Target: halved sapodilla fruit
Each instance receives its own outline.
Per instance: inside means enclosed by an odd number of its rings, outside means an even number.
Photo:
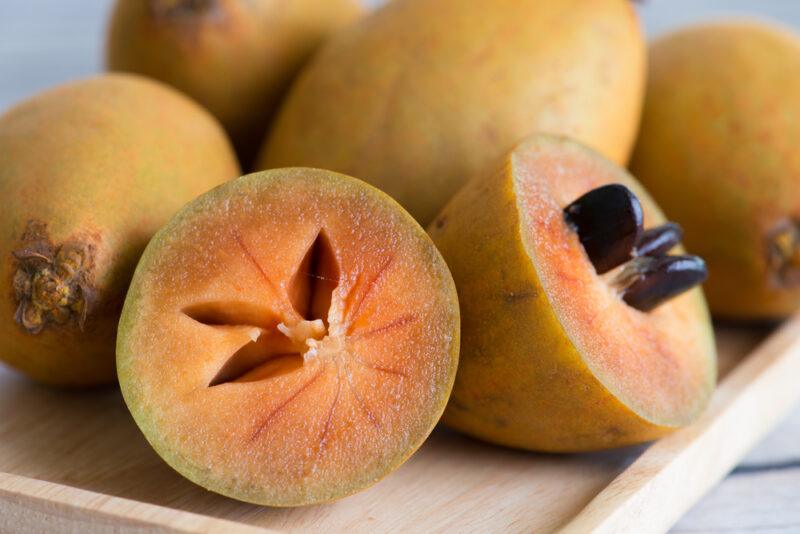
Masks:
[[[566,140],[542,136],[530,139],[512,151],[500,173],[468,184],[449,204],[432,224],[429,231],[452,271],[458,289],[462,316],[462,352],[456,383],[443,421],[452,427],[488,441],[525,449],[568,452],[610,448],[650,440],[693,421],[707,404],[716,379],[715,346],[705,301],[697,286],[706,276],[701,258],[668,253],[680,240],[680,228],[667,222],[649,195],[623,170],[588,149]]]
[[[401,465],[424,441],[443,412],[455,377],[459,345],[459,309],[454,284],[445,263],[425,232],[394,200],[361,181],[327,171],[307,169],[283,169],[250,175],[218,188],[189,204],[151,241],[136,271],[123,311],[118,340],[118,372],[123,394],[133,417],[155,450],[177,471],[203,487],[240,500],[275,506],[306,505],[343,497],[371,485]]]

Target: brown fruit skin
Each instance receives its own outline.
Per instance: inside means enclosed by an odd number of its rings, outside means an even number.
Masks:
[[[0,311],[0,359],[40,382],[69,386],[81,386],[112,382],[115,378],[115,339],[117,322],[127,288],[138,258],[152,235],[184,203],[211,188],[240,174],[235,155],[220,125],[201,107],[165,85],[130,75],[107,75],[64,85],[38,95],[9,110],[0,119],[0,198],[9,200],[0,213]],[[92,294],[83,331],[74,317],[65,325],[49,324],[38,334],[29,334],[14,320],[18,302],[12,288],[19,263],[12,254],[24,247],[21,240],[30,220],[44,225],[54,246],[78,242],[93,248],[94,266],[89,277]]]
[[[491,443],[523,449],[552,452],[581,452],[625,446],[656,439],[687,423],[657,424],[635,413],[596,378],[554,312],[552,304],[523,241],[517,195],[514,184],[513,152],[499,171],[482,180],[471,180],[451,201],[427,230],[447,262],[455,281],[461,307],[461,351],[456,382],[442,421],[452,428]],[[707,403],[715,383],[716,373],[713,333],[700,289],[696,289],[681,298],[693,299],[692,308],[704,326],[707,359],[703,373],[703,394],[698,398],[689,400],[695,408],[691,417],[696,417]],[[626,173],[616,170],[616,183],[622,183],[636,192],[654,227],[663,222],[663,217],[646,192]],[[576,146],[569,140],[535,136],[514,150],[524,151],[526,146]]]
[[[422,224],[427,224],[470,176],[487,174],[517,142],[535,130],[574,136],[619,163],[627,162],[639,121],[645,74],[645,47],[635,12],[628,0],[473,0],[395,0],[327,42],[292,87],[258,163],[261,168],[300,165],[327,168],[362,178],[393,196]]]
[[[632,161],[632,169],[672,218],[684,227],[686,248],[706,259],[710,275],[705,289],[713,315],[740,320],[782,319],[800,305],[800,285],[778,283],[768,260],[770,235],[783,221],[800,221],[800,100],[800,38],[783,29],[758,22],[726,22],[697,26],[678,31],[653,43],[650,53],[650,75],[641,133]]]
[[[354,20],[363,12],[356,0],[216,0],[117,0],[107,36],[106,64],[109,70],[131,72],[150,76],[178,88],[201,103],[221,121],[232,138],[244,166],[250,165],[264,137],[270,120],[287,86],[318,45],[332,32]]]

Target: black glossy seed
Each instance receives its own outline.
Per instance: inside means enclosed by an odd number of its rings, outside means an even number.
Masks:
[[[642,233],[643,216],[641,206],[637,197],[626,187],[620,184],[610,184],[593,190],[583,195],[564,209],[566,220],[575,230],[598,274],[602,274],[630,260]]]
[[[640,256],[659,256],[667,254],[669,251],[680,243],[683,237],[683,231],[679,224],[671,222],[662,225],[645,231],[641,236],[636,247],[636,253]]]
[[[641,311],[650,311],[666,301],[704,282],[708,275],[705,262],[700,257],[687,255],[677,256],[643,257],[634,260],[638,274],[624,289],[622,293],[623,300],[631,306]]]

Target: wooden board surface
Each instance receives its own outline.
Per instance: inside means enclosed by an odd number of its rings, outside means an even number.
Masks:
[[[135,530],[157,526],[166,530],[249,532],[258,527],[278,531],[313,530],[363,532],[396,531],[554,532],[565,527],[571,531],[665,530],[732,467],[744,453],[778,421],[800,395],[795,376],[800,376],[800,320],[795,318],[744,359],[764,336],[764,331],[720,329],[718,333],[724,379],[706,416],[696,425],[649,446],[600,453],[566,456],[528,453],[492,447],[440,428],[406,465],[373,488],[333,504],[299,509],[273,509],[244,504],[204,491],[173,472],[150,449],[129,416],[116,389],[81,393],[50,390],[33,384],[9,372],[0,372],[0,531],[82,530]]]
[[[4,80],[0,85],[0,110],[51,85],[91,74],[101,69],[102,47],[106,15],[112,0],[0,0],[0,65]],[[800,409],[795,409],[793,416],[764,443],[757,448],[734,473],[718,486],[678,523],[675,532],[800,532]],[[167,509],[71,488],[116,488],[109,481],[114,473],[70,475],[70,470],[60,470],[60,479],[69,485],[74,478],[75,486],[54,485],[11,475],[0,475],[0,532],[42,531],[45,524],[52,530],[79,529],[79,525],[88,520],[101,527],[120,524],[120,517],[150,518],[158,524],[195,525],[199,529],[212,529],[207,516],[193,517]],[[800,3],[795,0],[718,0],[714,2],[698,2],[694,0],[650,0],[637,4],[650,36],[672,27],[712,16],[753,14],[770,17],[796,27],[800,24]],[[6,401],[18,395],[18,385],[13,385],[15,395],[5,395],[3,389],[17,381],[0,371],[0,444],[9,432]],[[192,500],[192,493],[179,492],[159,502]],[[6,448],[0,445],[0,472],[13,464],[4,458]],[[76,461],[82,456],[73,452],[65,455],[66,461]],[[30,473],[47,471],[30,466],[22,470]],[[118,493],[136,497],[138,491],[128,490]],[[152,502],[166,492],[154,492]],[[18,516],[10,516],[11,502]],[[511,530],[524,530],[524,525],[517,525]],[[132,531],[141,522],[130,522]],[[129,448],[136,450],[142,444],[138,442]],[[227,525],[216,527],[224,533]],[[150,454],[147,462],[155,461]]]

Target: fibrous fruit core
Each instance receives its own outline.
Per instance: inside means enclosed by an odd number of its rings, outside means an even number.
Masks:
[[[631,190],[620,184],[610,184],[593,189],[564,208],[565,219],[576,232],[589,258],[598,274],[610,273],[607,278],[626,303],[641,311],[649,311],[670,299],[702,283],[707,277],[707,269],[704,261],[697,256],[685,255],[668,255],[670,250],[681,243],[682,233],[680,226],[672,222],[644,231],[643,226],[643,212],[639,200]]]
[[[209,387],[232,382],[250,382],[283,375],[301,367],[307,359],[325,357],[339,360],[344,348],[343,333],[338,330],[330,335],[328,320],[333,292],[339,283],[340,270],[325,230],[321,230],[303,259],[290,283],[288,291],[295,313],[281,322],[255,321],[247,313],[239,314],[231,306],[226,313],[203,306],[190,307],[184,312],[191,318],[204,324],[218,326],[238,326],[262,322],[259,326],[253,326],[250,335],[252,342],[234,353],[211,381]]]

